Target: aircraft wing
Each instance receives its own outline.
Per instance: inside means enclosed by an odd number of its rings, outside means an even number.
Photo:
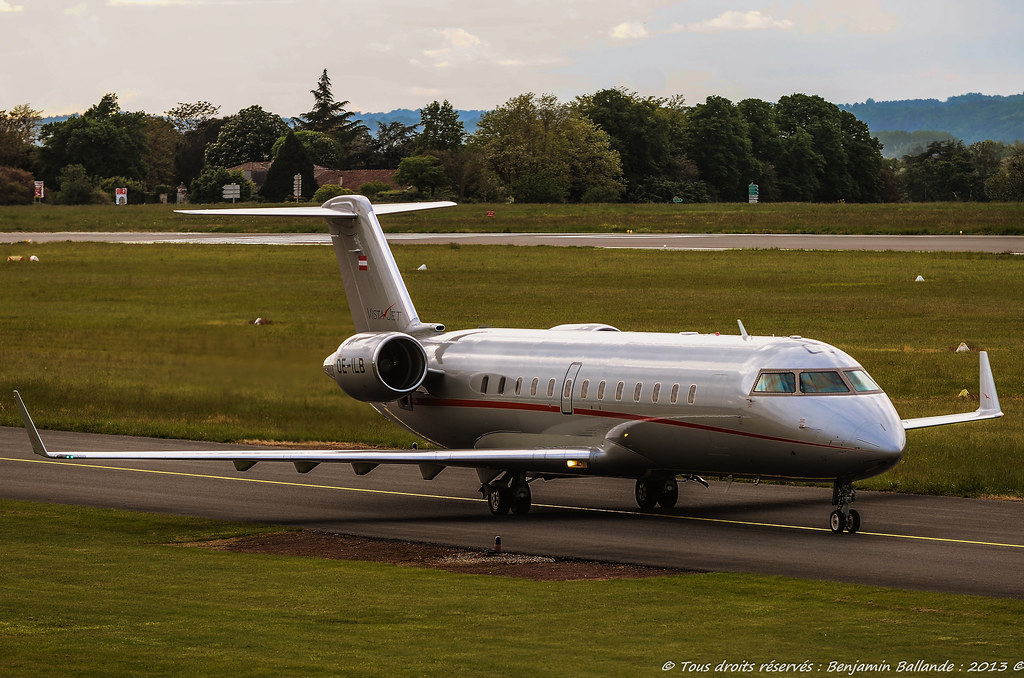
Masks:
[[[301,206],[297,207],[247,208],[208,209],[188,210],[176,210],[176,212],[189,215],[212,216],[258,216],[335,218],[356,217],[354,213],[329,208],[321,206]],[[448,207],[457,205],[450,201],[437,201],[435,202],[400,203],[386,203],[373,206],[374,214],[381,215]]]
[[[292,462],[300,472],[307,472],[320,463],[351,463],[358,474],[365,473],[380,464],[418,464],[425,478],[431,478],[448,466],[480,468],[510,468],[551,473],[574,473],[587,468],[604,453],[599,447],[545,447],[510,449],[422,450],[282,450],[268,449],[246,450],[134,451],[73,451],[51,452],[45,446],[18,391],[13,391],[34,452],[39,455],[51,459],[211,460],[232,461],[238,470],[246,470],[261,461]]]
[[[905,430],[944,425],[977,421],[1002,417],[1004,413],[1001,411],[987,352],[980,351],[980,375],[979,396],[980,406],[974,412],[907,419],[901,421]]]

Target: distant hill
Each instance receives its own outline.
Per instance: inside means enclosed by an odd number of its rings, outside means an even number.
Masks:
[[[899,130],[908,132],[927,131],[946,132],[968,144],[985,140],[999,141],[1009,143],[1020,140],[1024,141],[1024,94],[1007,96],[985,95],[978,93],[968,93],[941,101],[934,99],[923,99],[892,101],[877,101],[870,99],[862,103],[838,105],[840,109],[848,111],[867,124],[873,133]]]
[[[375,136],[378,129],[377,123],[382,121],[385,125],[397,121],[407,125],[418,125],[420,121],[419,110],[401,109],[396,109],[388,112],[375,112],[367,113],[355,112],[352,118],[360,120],[369,130],[370,134]],[[468,135],[475,131],[477,124],[482,116],[487,111],[481,110],[456,110],[463,124]],[[68,119],[69,115],[45,117],[40,123],[62,122]],[[291,118],[285,118],[285,122],[290,122]]]
[[[396,121],[406,125],[417,125],[421,122],[419,110],[397,109],[388,112],[372,113],[354,113],[353,119],[359,119],[369,130],[371,135],[376,135],[378,122],[386,124]],[[475,131],[477,124],[482,116],[487,111],[481,110],[457,110],[456,112],[463,124],[467,134],[471,134]]]

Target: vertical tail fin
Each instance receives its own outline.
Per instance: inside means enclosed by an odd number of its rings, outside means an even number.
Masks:
[[[286,216],[321,217],[327,220],[356,332],[400,331],[410,334],[443,331],[443,325],[421,323],[376,215],[430,209],[456,205],[452,202],[437,202],[386,204],[375,207],[362,195],[347,195],[334,198],[318,207],[274,208],[250,208],[215,210],[178,210],[186,214],[209,216]]]
[[[343,281],[356,332],[399,331],[409,333],[426,330],[437,330],[436,326],[422,324],[371,204],[365,197],[356,195],[336,197],[323,205],[324,209],[338,213],[338,217],[327,217],[333,247]]]

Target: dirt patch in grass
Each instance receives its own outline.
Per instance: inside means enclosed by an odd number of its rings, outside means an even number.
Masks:
[[[181,545],[228,551],[392,563],[396,565],[440,569],[453,572],[556,581],[595,580],[668,576],[694,572],[688,570],[500,552],[492,551],[478,551],[398,540],[378,539],[310,530],[300,530],[190,543]]]

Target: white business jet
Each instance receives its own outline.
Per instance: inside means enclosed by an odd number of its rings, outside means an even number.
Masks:
[[[442,324],[421,322],[375,215],[449,206],[448,202],[373,206],[362,196],[341,196],[318,207],[198,210],[186,214],[319,217],[327,220],[356,332],[323,361],[324,370],[349,396],[369,403],[381,414],[442,449],[368,450],[117,452],[51,452],[46,449],[19,395],[17,399],[35,453],[54,459],[125,459],[230,460],[240,472],[262,461],[288,461],[302,474],[325,462],[348,463],[362,476],[381,464],[416,464],[428,481],[450,466],[475,468],[492,514],[524,514],[531,508],[531,481],[566,477],[605,476],[635,479],[635,501],[644,511],[675,506],[680,480],[706,484],[705,476],[833,483],[831,531],[855,533],[861,526],[852,482],[882,473],[900,461],[909,429],[1002,417],[987,353],[980,352],[980,406],[975,412],[902,420],[881,388],[853,358],[829,344],[800,337],[749,336],[740,321],[738,335],[624,332],[603,323],[562,325],[545,330],[486,328],[446,331]]]

